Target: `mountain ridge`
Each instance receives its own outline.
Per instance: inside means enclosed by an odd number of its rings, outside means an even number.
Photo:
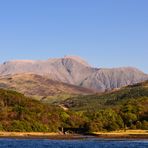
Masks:
[[[0,65],[0,76],[12,75],[17,74],[27,73],[39,75],[44,76],[55,81],[57,81],[70,84],[75,85],[102,92],[114,89],[120,88],[127,85],[130,85],[148,80],[148,75],[144,73],[136,68],[131,67],[109,68],[98,68],[90,66],[87,62],[79,57],[75,56],[66,56],[63,58],[51,58],[47,60],[16,60],[4,62],[4,63]]]

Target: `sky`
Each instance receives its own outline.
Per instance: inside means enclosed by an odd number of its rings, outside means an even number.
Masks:
[[[20,0],[0,0],[0,63],[10,60],[21,59],[45,60],[49,58],[59,57],[63,57],[66,55],[76,55],[81,57],[88,61],[92,66],[109,68],[116,67],[130,66],[138,68],[148,74],[148,61],[147,63],[148,55],[148,0]]]

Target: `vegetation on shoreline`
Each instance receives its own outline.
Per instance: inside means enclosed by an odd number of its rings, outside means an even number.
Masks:
[[[64,111],[60,106],[56,105],[51,105],[47,104],[34,100],[14,91],[0,89],[0,131],[19,132],[61,132],[59,131],[68,132],[85,132],[90,133],[88,132],[112,131],[124,129],[139,129],[148,130],[148,88],[147,86],[148,82],[137,85],[127,87],[115,92],[107,93],[101,95],[85,96],[81,96],[77,98],[71,98],[61,103],[70,109]]]

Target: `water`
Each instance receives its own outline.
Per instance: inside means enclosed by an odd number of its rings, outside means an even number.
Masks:
[[[146,140],[126,140],[111,140],[95,139],[77,140],[57,140],[39,139],[4,139],[0,139],[0,148],[148,148],[148,141]]]

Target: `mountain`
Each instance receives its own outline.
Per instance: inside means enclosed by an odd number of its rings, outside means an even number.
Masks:
[[[52,96],[54,97],[60,95],[60,97],[62,97],[62,93],[64,97],[64,95],[70,96],[68,95],[76,95],[81,94],[86,95],[94,93],[95,92],[89,89],[80,87],[81,86],[76,86],[69,84],[52,80],[43,76],[32,74],[15,74],[13,75],[1,76],[0,79],[0,87],[2,88],[14,90],[22,93],[26,95],[26,96],[30,96],[40,100],[41,99],[45,99]]]
[[[66,83],[74,85],[80,86],[102,92],[114,89],[120,88],[124,86],[133,84],[144,81],[148,79],[148,75],[135,68],[130,67],[116,68],[111,69],[101,68],[96,68],[92,67],[84,60],[79,57],[73,56],[66,56],[63,58],[57,58],[49,59],[45,61],[22,60],[18,60],[5,62],[4,63],[0,65],[0,75],[3,76],[9,75],[20,74],[29,73],[44,76],[52,80]]]

